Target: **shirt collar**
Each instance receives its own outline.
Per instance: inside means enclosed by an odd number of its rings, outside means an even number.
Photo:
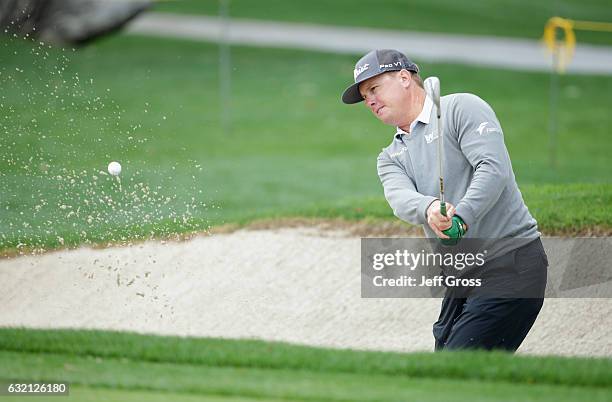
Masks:
[[[433,102],[429,96],[426,96],[424,103],[423,108],[420,113],[417,117],[410,125],[410,132],[412,132],[417,123],[421,122],[425,124],[429,124],[431,113],[433,106]],[[398,127],[396,129],[396,133],[395,137],[400,138],[402,134],[411,135],[407,132]]]

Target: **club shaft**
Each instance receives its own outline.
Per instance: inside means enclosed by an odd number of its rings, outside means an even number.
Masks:
[[[446,207],[444,195],[444,190],[443,167],[444,152],[443,145],[443,135],[442,124],[440,116],[442,114],[438,111],[437,125],[438,131],[438,157],[439,179],[439,186],[440,210],[442,215],[446,216]]]

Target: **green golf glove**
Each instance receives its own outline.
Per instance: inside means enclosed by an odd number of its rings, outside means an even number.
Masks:
[[[457,244],[466,233],[466,226],[462,219],[457,216],[452,216],[452,226],[442,232],[450,237],[447,239],[440,239],[442,244],[446,246],[452,246]]]

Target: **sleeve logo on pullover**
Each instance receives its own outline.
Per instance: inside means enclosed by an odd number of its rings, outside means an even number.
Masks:
[[[495,127],[486,127],[486,126],[491,123],[487,122],[482,122],[479,126],[476,131],[482,136],[483,135],[489,134],[494,132],[501,133],[501,130]]]

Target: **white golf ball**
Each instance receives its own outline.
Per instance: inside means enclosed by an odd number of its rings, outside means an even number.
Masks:
[[[108,167],[108,171],[110,175],[117,176],[121,173],[122,168],[120,164],[121,163],[115,162],[117,161],[113,161],[109,163]]]

